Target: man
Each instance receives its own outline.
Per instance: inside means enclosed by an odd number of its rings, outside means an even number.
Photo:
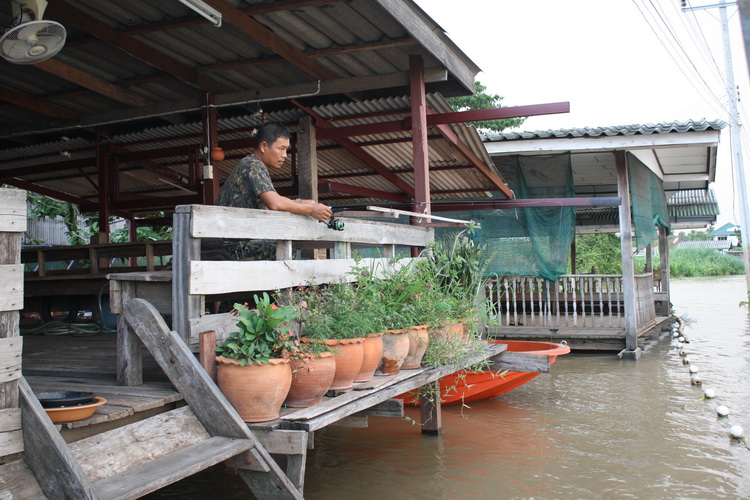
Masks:
[[[259,126],[256,136],[256,145],[253,151],[239,162],[222,187],[215,201],[216,205],[257,209],[267,209],[311,216],[315,219],[325,222],[332,216],[332,208],[312,200],[294,200],[280,195],[276,192],[268,172],[269,168],[282,168],[290,145],[290,133],[284,126],[278,123],[271,122]],[[235,259],[273,260],[275,256],[275,243],[268,240],[224,240],[225,248]]]

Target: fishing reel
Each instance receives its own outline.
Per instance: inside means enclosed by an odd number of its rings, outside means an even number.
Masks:
[[[336,218],[333,214],[325,224],[327,228],[337,231],[343,231],[345,226],[344,221]]]

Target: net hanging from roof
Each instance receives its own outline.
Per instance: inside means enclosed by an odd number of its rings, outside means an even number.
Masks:
[[[450,217],[470,219],[481,223],[481,227],[469,235],[477,242],[486,242],[491,259],[487,269],[487,275],[512,276],[534,276],[554,280],[566,272],[572,242],[575,230],[575,209],[571,207],[540,207],[483,211],[472,211],[459,214],[451,212]],[[570,154],[544,156],[513,156],[496,159],[496,163],[506,181],[517,188],[516,197],[520,199],[535,198],[569,198],[575,195]]]
[[[631,202],[632,206],[631,210],[636,242],[637,251],[642,250],[658,237],[657,226],[670,230],[669,218],[663,186],[663,182],[642,162],[630,154],[628,160],[628,166]]]

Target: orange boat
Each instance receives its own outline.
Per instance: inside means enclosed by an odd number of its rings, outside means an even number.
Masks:
[[[495,397],[514,389],[536,377],[538,373],[508,371],[502,374],[496,371],[467,371],[463,370],[441,378],[440,383],[442,398],[442,404],[450,404],[475,401]],[[521,352],[533,354],[549,355],[550,365],[555,361],[557,356],[566,354],[571,351],[568,345],[550,342],[528,341],[488,340],[489,343],[508,345],[507,352]],[[418,405],[418,399],[411,394],[405,394],[404,399],[405,404]]]

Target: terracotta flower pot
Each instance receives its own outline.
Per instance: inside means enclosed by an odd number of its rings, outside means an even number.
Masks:
[[[448,339],[459,339],[466,340],[464,329],[464,324],[460,321],[455,323],[448,323],[432,326],[429,329],[429,334],[434,337]]]
[[[364,338],[356,338],[352,339],[327,339],[323,341],[334,349],[334,356],[336,367],[334,379],[329,390],[335,390],[342,391],[351,389],[353,386],[353,380],[359,372],[362,366],[364,349],[363,348]],[[302,341],[311,341],[313,340],[303,337]]]
[[[365,382],[373,379],[375,371],[380,364],[383,354],[383,332],[376,334],[371,334],[366,337],[363,343],[363,361],[361,369],[354,379],[354,382]]]
[[[420,325],[407,328],[407,334],[410,342],[408,355],[400,369],[415,369],[421,367],[421,361],[426,351],[429,340],[428,325]]]
[[[290,359],[271,359],[268,364],[256,364],[241,366],[239,360],[217,356],[217,383],[222,392],[234,407],[245,422],[260,422],[273,420],[279,417],[280,408],[290,389],[292,378]]]
[[[379,375],[394,375],[398,373],[409,351],[409,338],[405,330],[389,330],[382,336],[383,344],[383,352]]]
[[[332,353],[324,352],[311,359],[295,360],[291,362],[292,374],[292,383],[284,405],[291,407],[307,407],[312,406],[320,402],[325,394],[329,390],[335,376],[336,363]]]

